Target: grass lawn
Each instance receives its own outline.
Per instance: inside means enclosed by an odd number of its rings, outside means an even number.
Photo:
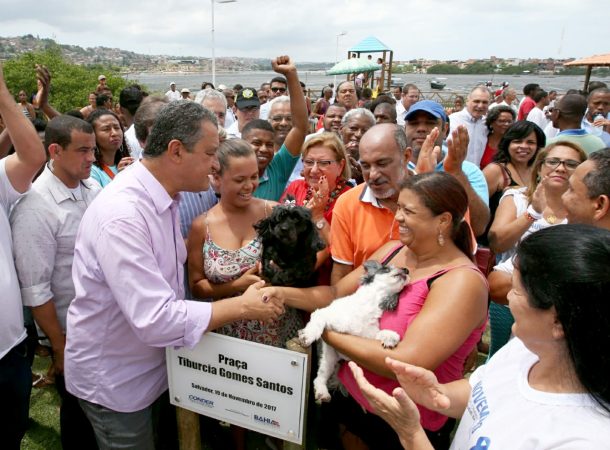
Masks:
[[[60,400],[54,385],[42,388],[33,388],[30,401],[30,424],[22,443],[21,450],[61,450],[59,419],[59,410]],[[247,446],[249,450],[269,450],[264,441],[264,436],[253,433],[249,433]],[[32,371],[39,374],[46,374],[50,361],[49,357],[43,358],[36,355]],[[486,355],[479,353],[478,357],[477,366],[485,363]],[[482,340],[489,343],[489,324]],[[227,429],[225,439],[231,439]],[[204,450],[211,448],[204,443]]]
[[[42,388],[33,388],[30,400],[30,420],[29,427],[22,442],[21,450],[61,450],[59,419],[59,410],[60,400],[54,385]],[[40,374],[46,374],[50,362],[50,358],[43,358],[36,356],[32,368],[33,372]]]

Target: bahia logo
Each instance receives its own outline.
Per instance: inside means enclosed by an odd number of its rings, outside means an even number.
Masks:
[[[280,427],[280,423],[275,420],[262,416],[260,416],[256,414],[254,414],[254,420],[262,424],[272,426],[278,428]]]
[[[192,394],[188,397],[190,401],[194,402],[209,408],[214,408],[214,401],[202,398]]]

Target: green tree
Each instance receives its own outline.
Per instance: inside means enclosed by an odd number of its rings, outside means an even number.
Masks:
[[[462,73],[461,69],[457,66],[452,64],[439,64],[431,66],[427,70],[427,74],[457,74]]]
[[[586,69],[583,67],[578,67],[568,66],[563,68],[565,69],[559,73],[562,75],[583,75],[586,73]]]
[[[495,68],[492,64],[488,63],[480,62],[476,62],[465,67],[462,71],[462,73],[467,74],[491,74],[495,72]]]
[[[29,94],[37,92],[37,85],[35,75],[35,64],[45,65],[49,70],[52,76],[52,82],[49,103],[59,111],[64,112],[75,109],[80,109],[88,103],[88,93],[94,91],[98,83],[97,77],[102,73],[106,76],[108,86],[113,91],[113,95],[117,101],[120,90],[126,86],[126,81],[121,77],[119,72],[115,69],[98,65],[89,67],[74,64],[69,62],[62,56],[60,47],[56,44],[44,50],[26,53],[4,63],[4,73],[8,88],[15,96],[21,88]]]

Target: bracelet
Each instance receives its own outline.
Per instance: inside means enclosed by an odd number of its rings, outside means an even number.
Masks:
[[[526,214],[529,216],[533,218],[532,222],[540,219],[544,216],[542,215],[544,214],[537,212],[531,204],[527,207]]]

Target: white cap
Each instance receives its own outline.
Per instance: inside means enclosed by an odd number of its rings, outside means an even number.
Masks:
[[[181,91],[181,93],[190,93],[190,90],[187,88],[183,88]]]

